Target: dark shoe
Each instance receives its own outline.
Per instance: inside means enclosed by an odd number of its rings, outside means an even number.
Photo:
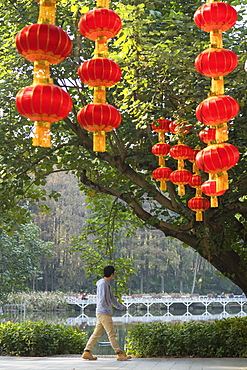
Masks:
[[[97,357],[93,356],[92,355],[90,351],[87,350],[86,349],[82,355],[82,358],[88,360],[97,360]]]
[[[131,359],[131,356],[126,355],[123,351],[118,351],[120,352],[117,352],[116,356],[117,360],[122,361],[128,360]]]

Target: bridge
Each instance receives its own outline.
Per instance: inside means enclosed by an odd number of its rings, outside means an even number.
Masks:
[[[247,308],[247,297],[238,295],[235,296],[231,295],[224,297],[216,297],[210,294],[206,296],[204,295],[193,294],[187,295],[176,294],[168,295],[154,294],[156,295],[144,295],[122,296],[122,303],[126,308],[125,314],[118,317],[113,317],[113,321],[125,323],[130,322],[172,321],[205,320],[213,320],[236,316],[242,317],[247,315],[247,311],[244,310]],[[89,317],[84,313],[85,308],[91,305],[96,305],[96,295],[89,295],[86,297],[75,296],[66,296],[67,303],[79,306],[83,312],[76,318],[71,318],[66,321],[86,323],[89,325],[94,325],[96,321],[96,318]],[[150,308],[154,305],[158,305],[160,309],[166,308],[166,313],[161,316],[155,316],[150,312]],[[139,307],[142,306],[146,307],[146,313],[142,316],[136,316],[130,313],[134,307],[134,306]],[[173,315],[172,305],[182,305],[187,311],[182,315]],[[193,305],[197,307],[202,307],[204,310],[203,314],[199,315],[193,315]],[[207,310],[216,307],[221,307],[223,311],[219,314],[213,314]],[[240,308],[238,314],[231,314],[227,312],[230,307]]]

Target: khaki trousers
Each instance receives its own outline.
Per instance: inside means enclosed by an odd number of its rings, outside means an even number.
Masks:
[[[113,321],[111,316],[109,315],[97,314],[96,313],[97,321],[94,331],[88,341],[86,345],[85,350],[89,350],[90,351],[92,350],[94,345],[103,333],[105,329],[112,347],[115,352],[119,352],[120,348],[116,338],[116,333],[113,325]]]

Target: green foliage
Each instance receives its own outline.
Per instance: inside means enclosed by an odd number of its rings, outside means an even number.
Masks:
[[[176,324],[174,325],[162,323],[138,324],[132,327],[128,334],[127,340],[128,344],[128,349],[134,356],[141,357],[176,356],[216,357],[247,357],[247,317],[241,318],[236,317],[234,318],[229,318],[213,322],[190,322],[182,324]]]
[[[9,322],[5,324],[0,324],[0,355],[31,356],[51,356],[63,354],[77,354],[82,352],[86,343],[86,333],[80,332],[77,328],[65,327],[67,326],[49,324],[43,321],[41,322],[11,323]]]
[[[8,234],[4,229],[0,235],[0,298],[7,294],[9,292],[25,287],[27,279],[33,277],[39,272],[41,256],[51,256],[52,254],[53,243],[42,241],[39,237],[39,228],[33,224],[19,225],[19,229]]]

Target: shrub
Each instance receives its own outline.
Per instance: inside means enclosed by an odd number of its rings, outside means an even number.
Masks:
[[[241,318],[236,317],[212,322],[190,322],[182,324],[151,323],[149,324],[138,324],[132,327],[127,336],[128,349],[134,356],[139,357],[177,356],[217,357],[247,357],[247,317]]]
[[[85,346],[87,338],[87,333],[81,332],[77,329],[60,325],[54,325],[41,321],[43,322],[35,322],[12,323],[0,324],[0,355],[38,356],[47,356],[63,354],[74,354],[81,353]]]

